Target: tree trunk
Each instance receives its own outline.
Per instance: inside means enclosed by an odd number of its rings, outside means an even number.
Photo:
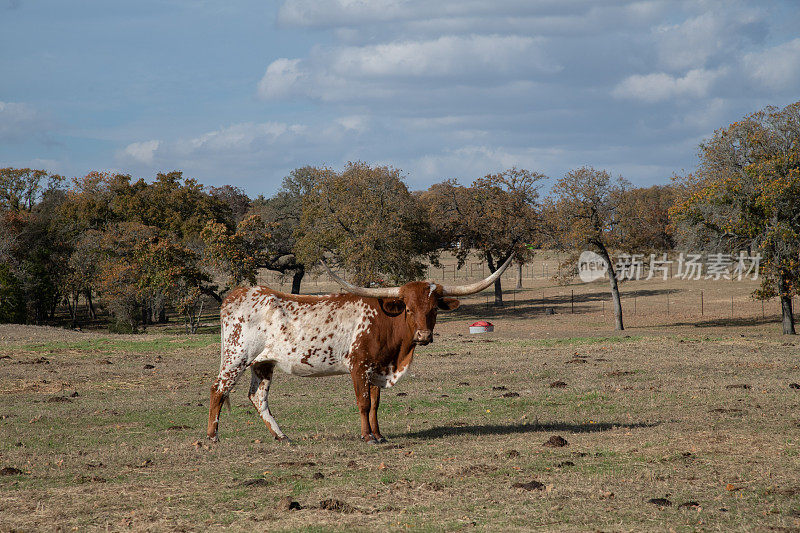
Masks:
[[[612,297],[615,319],[615,330],[621,331],[624,330],[622,309],[619,290],[615,272],[609,255],[605,247],[599,247],[600,251],[599,255],[601,256],[606,263]]]
[[[97,314],[95,309],[93,305],[92,295],[91,290],[86,290],[84,296],[87,302],[90,320],[91,319],[93,320],[97,318]]]
[[[523,275],[523,264],[518,262],[517,267],[517,280],[516,289],[522,289],[523,287],[522,279]]]
[[[292,281],[292,285],[291,294],[300,294],[300,290],[301,282],[304,276],[305,272],[303,267],[301,267],[294,271]]]
[[[779,288],[782,316],[782,333],[792,335],[796,334],[792,305],[792,299],[789,287],[789,284],[782,270],[779,274]]]
[[[502,291],[501,278],[499,278],[495,281],[494,285],[495,305],[501,307],[504,305],[503,300],[503,295]],[[497,270],[493,257],[487,253],[487,263],[491,274]]]
[[[71,323],[70,328],[75,329],[77,325],[77,316],[79,300],[80,293],[73,293],[72,297],[68,296],[65,299],[70,315]]]

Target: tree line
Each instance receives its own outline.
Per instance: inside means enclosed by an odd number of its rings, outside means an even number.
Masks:
[[[757,298],[781,298],[784,333],[795,332],[790,298],[796,294],[800,253],[799,102],[783,108],[767,108],[719,130],[699,147],[700,163],[695,173],[674,178],[672,184],[643,188],[591,166],[580,167],[555,180],[544,199],[539,194],[548,177],[536,171],[514,168],[477,178],[466,186],[451,178],[420,191],[409,191],[400,169],[351,161],[341,170],[308,166],[291,171],[274,196],[251,198],[236,186],[206,187],[177,171],[157,174],[152,181],[98,171],[71,180],[36,169],[0,168],[0,322],[50,323],[60,309],[68,312],[72,326],[97,315],[100,304],[111,318],[110,327],[117,331],[134,331],[141,326],[165,321],[169,309],[182,317],[188,332],[196,331],[204,306],[241,284],[254,283],[260,269],[274,270],[291,278],[291,291],[299,294],[304,277],[323,257],[347,271],[357,285],[394,284],[421,277],[429,264],[438,266],[442,252],[456,257],[459,269],[473,252],[494,272],[513,252],[519,268],[539,249],[557,249],[569,252],[556,277],[566,283],[576,275],[577,252],[593,249],[606,263],[618,330],[625,328],[612,255],[614,251],[647,253],[685,247],[708,251],[758,251],[764,257]],[[495,284],[495,304],[503,305],[501,280]]]

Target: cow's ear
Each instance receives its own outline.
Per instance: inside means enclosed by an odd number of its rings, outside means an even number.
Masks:
[[[444,297],[438,300],[438,307],[443,310],[450,311],[454,310],[459,307],[460,303],[458,299]]]
[[[387,315],[394,317],[400,315],[405,309],[405,304],[403,300],[398,298],[394,298],[386,300],[384,299],[379,299],[380,306]]]

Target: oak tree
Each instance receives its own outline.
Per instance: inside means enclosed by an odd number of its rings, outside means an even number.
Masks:
[[[461,186],[454,180],[448,180],[434,185],[420,195],[426,209],[440,248],[451,251],[457,259],[459,269],[470,253],[475,252],[486,262],[490,272],[496,271],[505,261],[511,253],[515,253],[515,260],[520,266],[531,259],[533,255],[531,244],[537,240],[538,222],[538,192],[539,182],[547,177],[542,174],[523,169],[512,168],[499,173],[491,174],[475,180],[470,187]],[[502,286],[499,278],[495,283],[495,305],[503,305]]]
[[[682,238],[734,252],[745,249],[761,254],[761,287],[754,295],[760,298],[779,297],[781,304],[783,334],[795,334],[792,297],[797,294],[800,282],[800,164],[800,101],[782,108],[768,107],[716,131],[713,136],[700,145],[700,163],[696,172],[679,180],[683,194],[671,212]]]
[[[624,330],[622,309],[616,273],[609,251],[621,245],[618,223],[621,200],[629,184],[621,178],[614,179],[608,172],[590,167],[583,167],[570,171],[557,181],[545,203],[543,212],[550,243],[561,250],[572,251],[588,247],[597,253],[606,265],[612,297],[615,319],[615,329]]]
[[[393,283],[421,277],[425,267],[420,259],[432,250],[429,224],[416,199],[408,190],[398,169],[385,166],[371,166],[363,162],[349,162],[340,173],[326,168],[319,171],[314,189],[304,197],[297,246],[298,260],[307,265],[314,264],[329,253],[340,266],[353,273],[356,284],[365,285],[384,282],[387,275]]]

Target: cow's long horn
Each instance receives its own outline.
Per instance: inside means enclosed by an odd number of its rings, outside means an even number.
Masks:
[[[347,292],[361,296],[377,298],[383,298],[400,297],[400,287],[374,288],[368,288],[355,286],[343,280],[334,273],[322,259],[320,262],[331,277],[338,283],[345,288]]]
[[[473,294],[482,291],[494,283],[503,273],[511,263],[514,256],[513,252],[504,263],[504,264],[488,277],[481,281],[469,285],[451,286],[443,286],[443,296],[464,296]]]

